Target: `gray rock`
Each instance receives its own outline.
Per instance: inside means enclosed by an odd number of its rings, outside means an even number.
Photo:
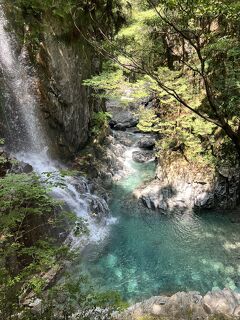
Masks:
[[[102,218],[109,216],[109,208],[105,200],[104,199],[92,194],[86,194],[81,197],[86,201],[87,201],[88,205],[89,214],[96,220],[100,223],[101,222],[105,219]]]
[[[154,146],[155,148],[156,139],[152,137],[145,137],[141,139],[138,143],[138,147],[141,148],[146,149],[153,150]]]
[[[88,79],[93,74],[99,71],[101,63],[100,59],[96,53],[90,48],[84,47],[82,40],[76,40],[76,45],[69,45],[62,41],[56,40],[61,34],[62,30],[56,22],[43,15],[44,23],[49,31],[45,33],[41,51],[38,57],[38,65],[40,72],[40,82],[38,87],[43,101],[42,108],[43,114],[48,125],[48,133],[53,143],[55,151],[58,151],[61,157],[66,157],[75,153],[87,143],[90,133],[89,126],[92,111],[98,112],[104,109],[104,105],[102,100],[91,97],[91,89],[83,85],[83,79]]]
[[[238,170],[229,170],[229,175],[227,176],[228,171],[224,170],[224,176],[217,172],[200,171],[192,165],[184,163],[181,158],[178,164],[178,159],[169,164],[165,163],[163,158],[161,164],[157,168],[157,178],[152,181],[147,183],[134,191],[134,195],[146,206],[150,209],[165,211],[164,213],[182,212],[195,209],[199,210],[206,209],[232,209],[236,207],[239,201],[239,194],[240,182]]]
[[[121,110],[119,112],[115,113],[109,123],[110,127],[115,130],[119,130],[124,131],[128,128],[130,128],[134,127],[138,124],[139,120],[139,118],[130,112],[129,111]]]
[[[42,306],[42,300],[38,298],[36,299],[32,302],[29,305],[30,309],[31,307],[31,312],[35,315],[41,315],[43,307]]]
[[[74,177],[70,177],[69,179],[71,184],[74,185],[74,186],[78,192],[82,194],[83,193],[88,193],[90,192],[89,187],[89,183],[86,178],[80,176],[76,176]]]
[[[29,164],[26,163],[22,161],[20,162],[18,162],[14,163],[9,171],[9,172],[14,173],[29,173],[33,172],[33,167]]]
[[[134,151],[132,154],[132,159],[136,162],[142,163],[152,160],[154,160],[155,156],[154,158],[154,153],[150,151]]]
[[[203,297],[197,292],[179,292],[170,297],[163,296],[153,297],[130,307],[125,311],[121,313],[115,313],[113,318],[117,320],[135,320],[146,317],[152,318],[156,316],[160,319],[171,320],[184,320],[188,319],[195,320],[203,320],[218,319],[220,316],[222,320],[227,319],[238,319],[240,308],[240,294],[227,289],[220,291],[209,292]]]

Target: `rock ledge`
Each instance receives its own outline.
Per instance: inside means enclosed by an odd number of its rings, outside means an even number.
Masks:
[[[229,289],[209,292],[203,297],[199,292],[179,292],[170,297],[164,296],[156,296],[142,302],[136,304],[130,307],[126,311],[114,315],[114,320],[137,320],[142,319],[155,320],[159,319],[163,320],[201,320],[205,319],[209,320],[240,319],[240,294]]]

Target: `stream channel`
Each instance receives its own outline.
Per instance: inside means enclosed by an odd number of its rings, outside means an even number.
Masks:
[[[130,302],[134,302],[155,295],[169,295],[181,291],[198,291],[203,294],[210,290],[227,287],[236,290],[240,289],[240,223],[233,223],[232,216],[233,212],[224,213],[220,212],[207,212],[173,215],[162,215],[144,207],[132,196],[132,192],[143,183],[155,177],[155,162],[137,163],[131,159],[131,153],[135,150],[133,146],[129,147],[124,156],[127,168],[126,173],[119,181],[115,182],[112,188],[112,198],[110,204],[111,214],[115,217],[117,222],[111,225],[109,235],[102,242],[88,246],[84,251],[80,261],[74,267],[76,275],[82,272],[87,273],[93,281],[95,289],[104,291],[111,290],[120,292],[122,297]]]

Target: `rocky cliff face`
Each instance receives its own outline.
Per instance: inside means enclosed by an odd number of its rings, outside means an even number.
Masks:
[[[83,80],[89,78],[101,68],[101,61],[92,48],[81,37],[69,42],[59,40],[62,31],[57,26],[53,26],[51,21],[45,21],[47,31],[44,35],[44,39],[41,45],[41,49],[37,57],[37,61],[40,78],[39,83],[39,92],[41,97],[42,107],[52,140],[56,149],[60,154],[65,156],[76,153],[79,149],[85,145],[89,137],[89,126],[92,112],[100,110],[103,106],[102,102],[95,101],[91,96],[90,89],[83,85]]]
[[[68,35],[59,20],[55,19],[51,16],[42,16],[36,20],[33,30],[23,20],[14,19],[14,12],[6,10],[6,14],[9,21],[9,28],[16,39],[16,47],[17,55],[21,56],[21,52],[28,52],[27,65],[31,59],[31,64],[34,68],[28,68],[28,72],[33,78],[35,82],[33,86],[36,91],[36,97],[38,100],[41,111],[40,115],[42,123],[52,144],[53,153],[61,157],[66,158],[74,156],[82,147],[86,145],[90,135],[90,124],[92,113],[105,109],[104,104],[100,99],[93,99],[91,89],[83,85],[83,81],[89,78],[101,70],[101,58],[91,45],[81,36],[77,30]],[[0,114],[1,136],[7,131],[4,116]],[[0,107],[2,99],[7,99],[0,94]],[[34,29],[39,29],[37,36]],[[0,73],[0,84],[2,77]]]
[[[239,173],[234,169],[225,168],[211,169],[207,167],[205,169],[199,168],[195,165],[188,162],[182,158],[178,158],[171,162],[162,159],[158,166],[155,179],[149,183],[134,191],[135,196],[146,206],[151,209],[158,210],[164,213],[170,213],[191,211],[193,209],[230,209],[235,208],[239,200]]]

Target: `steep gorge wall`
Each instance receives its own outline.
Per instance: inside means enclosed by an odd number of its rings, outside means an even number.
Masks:
[[[65,25],[50,15],[46,16],[42,15],[36,18],[31,16],[26,19],[21,12],[20,19],[12,8],[7,7],[6,12],[9,22],[9,28],[11,33],[15,35],[18,43],[15,49],[20,53],[23,48],[27,50],[33,69],[29,68],[29,72],[34,74],[36,94],[39,102],[40,117],[47,132],[47,136],[50,137],[52,153],[56,154],[62,158],[68,158],[77,153],[80,149],[86,145],[90,135],[90,123],[92,113],[105,109],[103,101],[94,99],[91,94],[91,89],[83,85],[83,80],[87,79],[101,70],[101,58],[91,45],[75,30],[70,35],[66,34]],[[1,136],[10,134],[4,119],[4,112],[0,112]],[[35,19],[33,25],[31,25],[31,19]],[[2,100],[2,105],[7,101]],[[1,82],[4,77],[0,77]]]
[[[61,154],[65,156],[76,153],[79,149],[85,145],[89,137],[89,127],[92,112],[101,110],[105,106],[101,102],[93,99],[89,88],[83,85],[83,80],[88,78],[100,70],[101,66],[101,60],[94,51],[94,49],[81,38],[71,42],[66,42],[58,40],[59,32],[57,26],[54,28],[51,24],[50,20],[45,22],[47,32],[41,45],[41,49],[36,59],[39,72],[39,91],[41,98],[41,102],[42,110],[48,126],[51,139],[54,143],[55,147]]]

